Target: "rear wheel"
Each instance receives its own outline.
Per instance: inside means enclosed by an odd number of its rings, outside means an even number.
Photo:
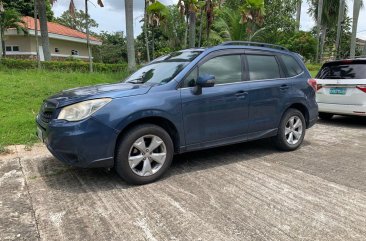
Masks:
[[[288,109],[283,116],[279,127],[277,136],[273,137],[276,146],[280,149],[286,151],[292,151],[297,149],[302,143],[305,135],[306,127],[306,123],[303,114],[299,110],[295,109]]]
[[[332,118],[334,115],[335,114],[329,113],[319,112],[319,118],[324,120],[328,120],[332,119]]]
[[[118,174],[127,182],[133,184],[138,184],[138,185],[150,183],[160,178],[169,167],[172,161],[174,149],[172,141],[169,135],[165,130],[158,126],[150,124],[146,124],[144,125],[136,126],[125,134],[118,146],[116,158],[115,168]]]

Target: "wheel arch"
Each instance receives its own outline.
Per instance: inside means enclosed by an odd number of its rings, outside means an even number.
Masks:
[[[118,148],[118,146],[125,133],[132,128],[139,125],[146,124],[152,124],[160,127],[164,129],[170,136],[172,140],[174,147],[174,153],[178,153],[180,149],[180,139],[179,133],[177,128],[173,123],[173,122],[166,118],[159,116],[147,116],[140,118],[133,121],[126,125],[119,133],[116,140],[115,147],[115,153]]]
[[[287,110],[292,108],[295,109],[299,110],[303,115],[305,119],[306,125],[307,128],[309,126],[309,122],[310,116],[308,108],[304,104],[300,103],[294,103],[289,106],[288,107],[284,112],[284,114]]]

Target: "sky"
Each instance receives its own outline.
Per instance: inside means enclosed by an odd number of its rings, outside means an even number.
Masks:
[[[96,20],[99,25],[98,29],[92,29],[96,32],[105,31],[112,32],[125,31],[125,23],[124,0],[104,0],[105,7],[103,9],[96,4],[98,0],[89,0],[89,13],[92,18]],[[134,10],[133,14],[134,18],[134,31],[135,37],[141,33],[141,21],[143,17],[144,7],[144,0],[134,0]],[[303,1],[301,19],[301,29],[306,31],[311,29],[316,24],[307,13],[309,7],[306,1]],[[357,37],[366,40],[366,6],[361,11],[359,16]],[[53,7],[53,10],[56,16],[60,16],[64,11],[68,10],[70,0],[57,0]],[[75,8],[84,10],[84,0],[74,0]],[[347,0],[348,6],[350,7],[348,15],[352,18],[353,4],[353,0]],[[163,4],[169,5],[177,3],[179,0],[160,0]],[[269,5],[266,9],[270,9]]]

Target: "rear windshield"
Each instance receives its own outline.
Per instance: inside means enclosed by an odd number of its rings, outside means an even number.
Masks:
[[[321,79],[366,79],[366,59],[365,61],[355,62],[353,63],[339,62],[324,64],[323,66],[316,77],[316,78]]]

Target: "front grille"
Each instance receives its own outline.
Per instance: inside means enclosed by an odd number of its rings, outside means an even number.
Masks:
[[[52,119],[52,112],[41,112],[39,116],[42,122],[47,123],[49,123]]]
[[[53,116],[56,106],[55,104],[51,102],[45,101],[43,104],[39,113],[39,118],[43,123],[47,124],[52,120]]]

